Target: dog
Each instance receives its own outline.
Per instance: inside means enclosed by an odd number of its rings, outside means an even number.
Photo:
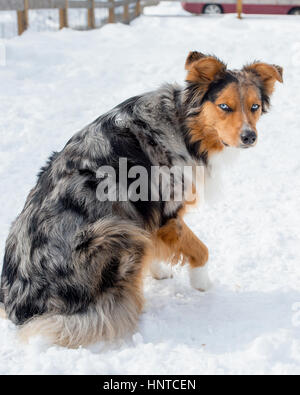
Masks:
[[[240,70],[228,70],[225,64],[217,58],[194,51],[189,53],[185,66],[187,71],[186,84],[182,86],[168,84],[152,92],[130,98],[99,118],[72,137],[61,151],[53,154],[38,176],[37,184],[30,192],[23,210],[12,225],[7,239],[1,281],[1,300],[7,317],[18,326],[21,338],[26,341],[33,335],[44,335],[54,344],[74,348],[104,340],[108,341],[123,337],[134,331],[143,307],[143,279],[148,269],[157,280],[167,275],[160,262],[183,262],[189,265],[192,286],[203,292],[211,285],[208,274],[208,249],[185,224],[183,218],[190,201],[163,200],[158,186],[158,199],[123,199],[107,200],[101,199],[108,177],[97,177],[99,167],[111,167],[118,177],[122,170],[119,160],[125,157],[129,173],[136,165],[150,171],[152,166],[204,166],[208,178],[213,172],[216,157],[222,165],[222,156],[229,149],[244,149],[252,147],[257,143],[257,121],[268,109],[276,81],[282,82],[282,67],[255,61]],[[128,189],[133,185],[134,179],[127,177]],[[155,188],[150,182],[147,189]]]

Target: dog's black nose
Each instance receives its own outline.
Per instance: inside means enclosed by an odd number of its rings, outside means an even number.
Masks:
[[[241,138],[243,144],[248,146],[252,145],[256,142],[257,136],[255,132],[251,130],[247,130],[242,133]]]

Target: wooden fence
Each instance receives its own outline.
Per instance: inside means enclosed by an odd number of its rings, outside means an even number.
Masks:
[[[75,9],[82,8],[87,9],[87,28],[91,29],[95,28],[95,9],[100,8],[108,10],[108,14],[107,23],[113,23],[120,19],[117,15],[115,11],[117,7],[123,7],[123,13],[121,18],[122,22],[128,23],[141,14],[141,0],[105,0],[107,1],[89,0],[78,1],[70,0],[0,0],[0,11],[16,11],[17,15],[18,29],[18,34],[20,35],[28,28],[29,22],[29,10],[50,9],[57,9],[59,13],[59,25],[60,29],[68,26],[68,9]],[[130,5],[134,5],[134,11],[130,10]]]
[[[16,11],[17,17],[18,34],[20,35],[28,28],[29,22],[29,10],[53,9],[57,9],[59,14],[59,28],[61,29],[69,26],[68,15],[68,9],[87,9],[87,15],[86,28],[91,29],[96,28],[95,17],[95,9],[107,9],[108,13],[107,20],[104,22],[112,23],[121,21],[125,23],[130,23],[133,19],[141,14],[143,7],[158,4],[159,0],[76,0],[0,0],[0,11]],[[241,18],[242,8],[242,0],[235,0],[237,3],[237,9],[238,17]],[[116,9],[122,7],[124,8],[122,14],[116,13]],[[205,0],[190,0],[194,3],[205,2]],[[183,0],[170,0],[175,1],[181,2]]]

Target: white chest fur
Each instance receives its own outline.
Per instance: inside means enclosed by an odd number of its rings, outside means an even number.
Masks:
[[[222,186],[223,172],[227,170],[231,165],[235,163],[239,156],[240,150],[236,148],[225,147],[222,152],[213,155],[209,158],[209,162],[207,166],[204,171],[204,198],[206,202],[213,202],[217,200],[222,194]]]

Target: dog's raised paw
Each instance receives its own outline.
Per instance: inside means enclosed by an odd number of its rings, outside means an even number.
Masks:
[[[209,277],[208,272],[208,266],[207,264],[204,266],[194,268],[190,267],[190,273],[189,271],[190,278],[190,282],[192,287],[202,292],[204,292],[210,289],[212,285],[212,283]]]

